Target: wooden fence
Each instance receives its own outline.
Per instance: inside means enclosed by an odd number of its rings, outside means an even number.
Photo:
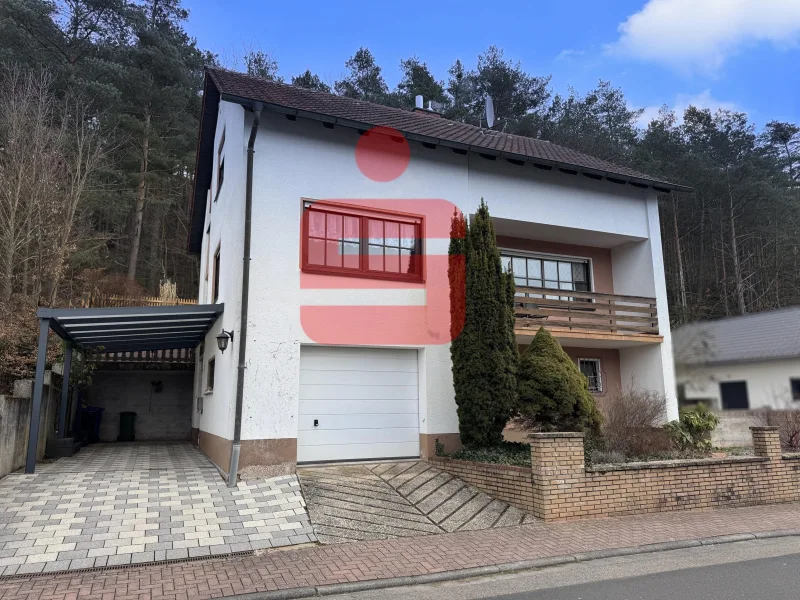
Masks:
[[[81,301],[81,307],[86,308],[119,307],[160,306],[192,305],[197,304],[196,299],[190,299],[176,298],[166,299],[158,297],[133,297],[114,295],[107,295],[96,293],[91,293]]]

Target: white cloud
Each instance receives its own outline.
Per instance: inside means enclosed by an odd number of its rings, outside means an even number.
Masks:
[[[743,110],[734,103],[717,99],[713,97],[710,89],[707,89],[702,92],[694,95],[684,94],[678,94],[673,103],[669,106],[675,113],[679,121],[682,121],[683,115],[685,111],[690,105],[700,109],[710,109],[712,113],[719,109],[738,111]],[[643,108],[643,113],[636,123],[642,128],[646,128],[650,122],[658,116],[661,106],[652,105]]]
[[[665,64],[684,70],[700,70],[712,73],[720,67],[729,56],[745,45],[760,42],[769,42],[783,47],[795,45],[800,37],[800,0],[649,0],[643,8],[619,25],[620,39],[605,48],[610,54]]]
[[[555,60],[569,60],[581,57],[585,55],[585,51],[581,50],[571,49],[563,49],[555,58]]]

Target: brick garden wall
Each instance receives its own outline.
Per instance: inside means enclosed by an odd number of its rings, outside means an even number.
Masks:
[[[685,460],[585,467],[582,433],[551,433],[533,434],[531,443],[532,469],[435,458],[428,459],[432,464],[460,478],[493,496],[545,520],[568,520],[678,510],[727,507],[800,501],[800,455],[782,455],[777,427],[752,427],[755,456],[720,459]]]
[[[430,464],[457,477],[497,499],[505,502],[528,513],[534,513],[533,498],[533,488],[530,468],[524,467],[456,460],[439,457],[431,457],[427,459]]]

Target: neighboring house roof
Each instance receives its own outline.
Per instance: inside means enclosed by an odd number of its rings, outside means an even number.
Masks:
[[[683,325],[672,332],[674,358],[678,365],[689,366],[699,366],[722,363],[732,363],[800,357],[800,306]]]
[[[217,106],[221,99],[249,106],[255,101],[263,103],[265,109],[329,122],[342,126],[363,129],[379,126],[391,127],[413,140],[534,163],[547,168],[557,168],[580,173],[596,179],[604,178],[615,183],[627,183],[639,187],[652,187],[659,191],[692,191],[689,187],[677,185],[543,140],[498,132],[428,114],[375,104],[281,83],[218,68],[207,68],[199,139],[190,247],[190,251],[199,252],[201,243],[204,211],[195,207],[205,205],[207,189],[210,183],[214,133],[216,128]]]

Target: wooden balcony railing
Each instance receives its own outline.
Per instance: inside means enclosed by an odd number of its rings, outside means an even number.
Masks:
[[[521,330],[530,329],[533,334],[539,327],[544,326],[548,329],[603,333],[649,335],[655,336],[659,335],[656,304],[655,298],[525,287],[516,287],[517,295],[515,313],[516,319],[515,328],[519,334]]]

